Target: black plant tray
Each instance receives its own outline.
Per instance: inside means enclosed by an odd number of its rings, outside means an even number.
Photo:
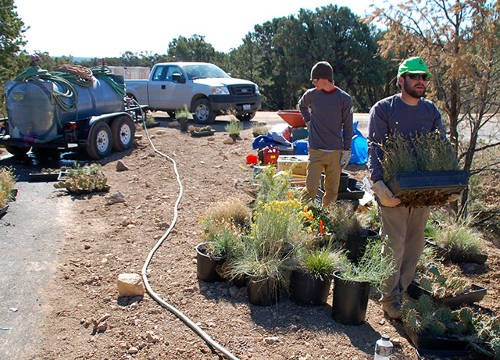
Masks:
[[[432,296],[430,292],[424,289],[417,283],[414,280],[409,286],[407,292],[412,298],[417,299],[423,294],[430,296],[438,302],[449,307],[454,308],[466,304],[471,304],[479,301],[483,299],[486,294],[487,290],[486,288],[473,284],[472,285],[470,290],[466,292],[452,297],[438,298]]]
[[[7,205],[1,208],[0,209],[0,219],[6,214],[9,207],[9,205]]]
[[[356,188],[352,189],[351,188],[347,188],[345,192],[342,192],[338,193],[338,199],[340,200],[344,199],[349,200],[361,199],[364,195],[364,191]]]
[[[214,135],[215,131],[213,130],[205,130],[203,131],[192,131],[191,134],[192,137],[199,137],[210,136]]]
[[[468,181],[468,173],[462,170],[456,170],[454,171],[443,171],[421,172],[399,173],[392,177],[387,183],[387,185],[396,197],[400,199],[403,205],[423,206],[442,205],[446,203],[449,195],[459,193],[466,188]]]
[[[29,181],[32,182],[46,182],[57,181],[59,176],[59,172],[56,172],[52,173],[29,173]]]
[[[405,325],[405,331],[408,337],[416,349],[421,353],[426,353],[438,352],[449,357],[452,356],[461,356],[465,357],[472,354],[473,352],[467,341],[457,338],[442,336],[437,336],[426,333],[417,333],[409,329]]]

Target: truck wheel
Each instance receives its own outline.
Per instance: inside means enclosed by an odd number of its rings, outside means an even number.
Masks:
[[[92,127],[90,131],[87,143],[87,147],[86,149],[89,156],[94,159],[99,159],[106,156],[110,154],[112,147],[112,136],[110,127],[104,122],[99,122]]]
[[[18,147],[19,146],[6,145],[5,147],[8,152],[12,154],[15,158],[25,158],[30,149],[30,147],[26,147],[22,146]]]
[[[195,101],[194,106],[193,105],[194,111],[193,118],[195,122],[203,124],[208,124],[213,123],[215,119],[215,115],[211,108],[209,101],[203,98]]]
[[[254,117],[256,113],[254,112],[251,112],[247,113],[240,113],[236,115],[236,118],[241,121],[249,121],[254,118]]]
[[[111,126],[112,140],[112,146],[115,151],[121,151],[131,148],[134,138],[135,130],[135,126],[133,122],[126,116],[122,116],[117,118],[113,121]]]

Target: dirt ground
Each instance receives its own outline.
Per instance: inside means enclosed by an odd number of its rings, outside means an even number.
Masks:
[[[103,169],[108,178],[109,193],[75,197],[67,221],[68,225],[63,247],[60,251],[57,271],[43,298],[47,311],[45,320],[41,325],[43,333],[43,346],[29,359],[220,359],[220,353],[213,352],[206,343],[170,311],[161,306],[147,294],[141,299],[118,299],[117,280],[120,273],[140,273],[150,252],[173,221],[173,208],[180,191],[172,162],[155,153],[144,131],[140,129],[136,147],[127,154],[114,155],[107,159]],[[151,140],[156,148],[176,161],[184,192],[179,207],[178,220],[172,232],[158,248],[149,265],[147,273],[151,287],[166,302],[180,311],[198,325],[214,340],[239,359],[372,359],[375,342],[383,332],[389,334],[396,347],[392,359],[418,359],[417,354],[399,323],[386,320],[374,293],[369,302],[365,325],[347,326],[335,322],[331,315],[332,292],[325,306],[305,307],[294,304],[284,293],[276,306],[262,307],[249,305],[245,288],[231,287],[227,282],[206,283],[197,281],[195,245],[203,240],[197,221],[206,209],[215,202],[233,196],[248,201],[252,199],[237,184],[239,180],[251,178],[252,170],[245,162],[246,155],[255,152],[251,147],[253,136],[248,126],[235,144],[224,144],[229,137],[223,130],[223,121],[214,136],[196,138],[169,126],[170,121],[161,120],[161,126],[150,129]],[[474,283],[488,288],[488,293],[478,306],[498,312],[498,274],[500,254],[498,248],[487,242],[489,260],[483,272],[470,276]],[[125,202],[108,205],[104,196],[119,192],[125,196]],[[128,167],[128,171],[117,171],[116,165],[119,159]],[[361,176],[363,169],[347,168],[355,178]]]

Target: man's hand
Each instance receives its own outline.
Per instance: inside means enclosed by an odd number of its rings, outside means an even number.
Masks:
[[[382,180],[378,180],[380,181],[375,182],[372,187],[374,193],[375,193],[379,200],[382,205],[386,207],[394,207],[400,204],[400,199],[396,198],[386,185]]]
[[[351,151],[349,150],[342,150],[341,160],[341,164],[342,168],[343,168],[348,165],[349,161],[350,161]]]

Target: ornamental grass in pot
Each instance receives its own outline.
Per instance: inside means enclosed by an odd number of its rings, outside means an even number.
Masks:
[[[311,248],[304,246],[296,250],[296,263],[291,273],[289,289],[290,298],[295,302],[301,305],[321,305],[326,303],[329,293],[333,276],[334,269],[338,267],[340,256],[340,252],[332,252],[329,246],[318,248]]]
[[[278,301],[280,286],[286,283],[294,253],[295,247],[306,234],[304,230],[300,213],[301,205],[299,201],[294,199],[283,201],[276,200],[265,203],[258,203],[254,212],[253,220],[248,234],[243,237],[244,251],[237,257],[227,262],[227,276],[232,279],[244,276],[248,277],[248,292],[250,303],[257,305],[269,305]]]
[[[246,228],[249,226],[251,215],[250,209],[240,200],[231,197],[230,199],[213,204],[200,219],[200,225],[203,231],[204,241],[196,246],[197,256],[197,273],[198,279],[208,281],[220,281],[224,279],[224,266],[226,262],[236,257],[240,256],[244,249],[244,244],[242,238]]]
[[[358,263],[354,263],[343,253],[340,257],[339,270],[334,272],[334,285],[332,310],[332,314],[335,320],[345,324],[359,325],[365,321],[366,311],[371,286],[375,287],[378,291],[386,279],[392,275],[395,269],[394,260],[393,256],[385,251],[387,242],[387,237],[380,237],[369,240],[363,255]]]

